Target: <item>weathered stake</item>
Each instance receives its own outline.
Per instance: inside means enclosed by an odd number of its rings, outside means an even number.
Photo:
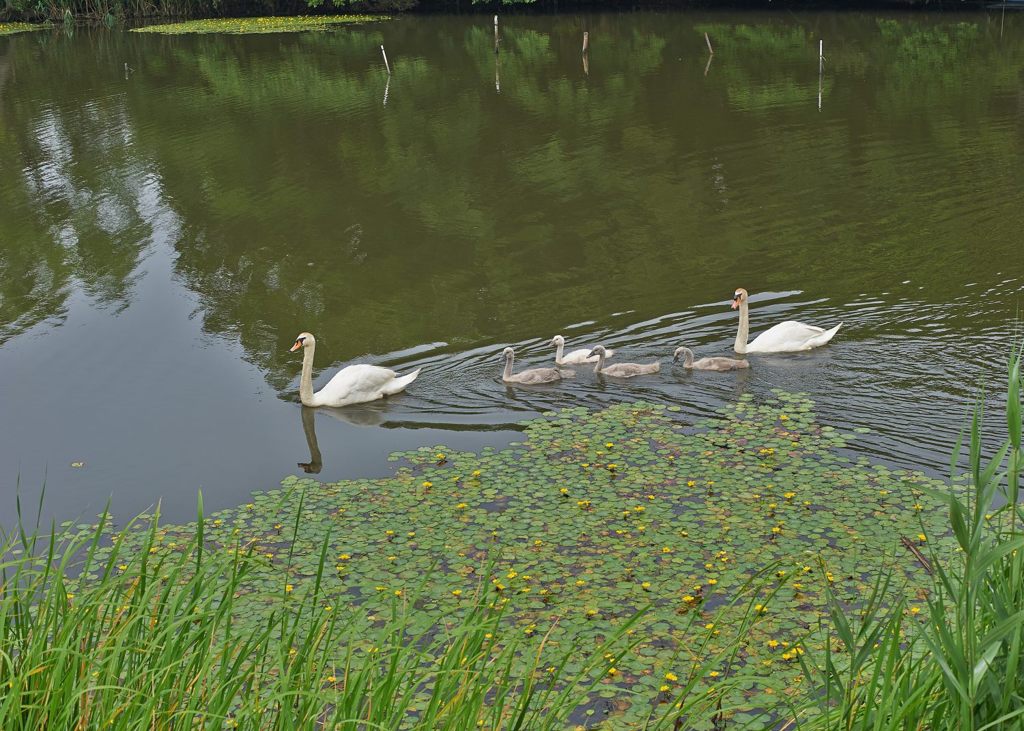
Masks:
[[[499,26],[498,15],[494,15],[494,51],[496,55],[499,50]]]
[[[823,73],[824,56],[823,55],[823,40],[819,40],[819,75]]]
[[[583,38],[582,53],[586,54],[588,50],[589,46],[589,32],[583,32]]]
[[[709,50],[709,53],[713,55],[714,51],[708,34],[706,31],[704,34],[707,46]]]
[[[380,47],[387,71],[388,75],[391,76],[391,71],[387,56],[385,50],[383,43]]]

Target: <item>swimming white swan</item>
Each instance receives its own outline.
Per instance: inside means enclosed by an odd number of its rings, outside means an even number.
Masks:
[[[555,335],[550,344],[556,347],[556,353],[555,360],[557,365],[572,365],[596,362],[598,358],[590,356],[591,349],[577,349],[563,355],[565,341],[563,335]],[[614,355],[614,350],[608,349],[605,356],[609,358]]]
[[[684,361],[684,367],[690,369],[720,371],[727,371],[750,368],[749,361],[722,357],[707,357],[695,360],[693,352],[689,347],[681,346],[674,351],[674,362],[678,362],[682,354]]]
[[[603,346],[598,345],[589,354],[598,358],[594,371],[598,374],[615,377],[624,378],[656,373],[660,370],[660,362],[656,361],[650,364],[622,363],[613,364],[607,367],[603,366],[607,351]]]
[[[748,293],[745,289],[740,288],[735,291],[732,302],[732,309],[740,309],[739,325],[734,347],[735,352],[740,354],[751,353],[793,352],[807,350],[827,344],[841,327],[842,323],[829,330],[795,321],[786,321],[770,328],[748,343],[747,339],[749,334]]]
[[[529,369],[516,374],[512,373],[514,357],[514,349],[507,346],[502,353],[505,363],[502,380],[507,383],[514,383],[527,385],[549,383],[575,376],[574,372],[555,368],[541,368]]]
[[[311,375],[315,348],[315,337],[307,332],[299,333],[290,352],[303,348],[303,360],[299,392],[302,405],[313,407],[326,406],[337,407],[372,401],[401,392],[418,377],[420,369],[400,377],[390,369],[364,364],[351,365],[342,369],[319,391],[314,394]]]

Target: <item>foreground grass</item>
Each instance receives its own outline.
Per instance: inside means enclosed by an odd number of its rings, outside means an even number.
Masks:
[[[891,731],[925,729],[975,731],[1024,728],[1024,532],[1024,512],[1020,500],[1021,475],[1024,470],[1021,403],[1021,355],[1019,350],[1009,365],[1006,408],[1007,437],[990,458],[984,458],[981,439],[982,406],[978,403],[970,429],[969,462],[971,489],[963,501],[954,493],[943,494],[958,550],[951,558],[930,550],[924,559],[930,566],[926,605],[920,614],[908,613],[902,601],[888,607],[881,599],[888,576],[882,578],[862,612],[850,616],[832,596],[827,627],[831,637],[823,657],[801,658],[812,687],[820,688],[820,714],[806,728]]]
[[[214,18],[144,26],[133,28],[131,32],[175,35],[186,34],[254,34],[327,30],[337,26],[383,21],[391,18],[381,15],[332,15],[330,16],[281,16],[234,18]]]

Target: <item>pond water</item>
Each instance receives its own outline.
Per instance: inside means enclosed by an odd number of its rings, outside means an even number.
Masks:
[[[856,443],[865,455],[900,466],[940,472],[979,385],[997,395],[1024,290],[1024,18],[1018,15],[768,14],[693,12],[502,17],[497,55],[491,16],[419,16],[332,32],[257,36],[154,36],[115,31],[38,32],[0,40],[0,523],[11,523],[17,492],[33,506],[45,484],[44,515],[61,519],[94,515],[109,497],[122,518],[160,502],[169,520],[188,519],[200,488],[210,509],[236,505],[312,462],[321,479],[387,474],[386,454],[426,443],[473,449],[514,441],[518,421],[548,409],[646,399],[678,404],[690,420],[748,392],[806,391],[824,423],[874,430]],[[784,319],[843,326],[832,345],[810,353],[752,357],[747,373],[689,373],[670,364],[673,347],[687,343],[701,355],[730,353],[737,323],[727,300],[738,285],[752,291],[752,333]],[[299,358],[287,350],[302,329],[318,335],[317,386],[338,366],[365,361],[423,373],[408,393],[381,404],[313,414],[297,404]],[[662,374],[628,382],[598,382],[589,371],[554,387],[509,390],[499,381],[501,348],[515,345],[522,365],[547,363],[556,332],[578,347],[600,342],[619,350],[624,361],[662,357]],[[394,70],[390,79],[379,57],[383,43]],[[819,77],[818,38],[824,39],[825,73]],[[582,32],[589,32],[590,52],[581,58]]]

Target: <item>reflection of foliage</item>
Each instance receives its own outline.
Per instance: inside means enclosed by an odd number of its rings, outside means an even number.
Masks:
[[[60,310],[69,284],[77,279],[100,299],[123,302],[154,220],[150,208],[172,206],[176,223],[165,236],[176,249],[175,272],[196,294],[206,329],[238,338],[279,389],[296,370],[279,347],[304,328],[319,335],[329,362],[444,340],[477,343],[535,337],[596,314],[636,309],[639,318],[676,311],[682,278],[699,274],[727,292],[738,284],[721,274],[754,257],[773,262],[785,251],[785,263],[759,268],[762,288],[823,279],[842,261],[851,291],[863,291],[872,278],[856,250],[879,246],[894,269],[911,270],[972,238],[972,217],[950,221],[934,239],[920,241],[919,222],[950,217],[922,180],[945,178],[951,160],[978,160],[996,173],[986,184],[1012,191],[1018,181],[1012,167],[998,162],[1020,147],[1011,128],[986,123],[991,98],[1016,90],[1020,41],[986,46],[969,27],[917,18],[879,26],[873,16],[838,15],[824,83],[825,107],[849,110],[841,122],[808,127],[805,111],[815,107],[818,79],[814,29],[795,20],[689,25],[679,33],[656,15],[590,18],[591,49],[588,69],[580,61],[580,18],[512,18],[502,25],[497,55],[491,25],[478,19],[426,18],[334,33],[247,37],[102,34],[72,40],[39,34],[16,37],[0,60],[0,85],[7,101],[0,112],[0,162],[7,171],[61,170],[61,185],[41,188],[28,174],[8,175],[0,189],[4,210],[23,213],[0,217],[0,289],[4,324],[16,329]],[[917,61],[898,51],[902,35],[941,45],[942,71],[931,57]],[[128,58],[142,59],[128,84],[96,97],[96,78],[108,78]],[[704,27],[709,28],[718,53],[704,77]],[[395,73],[389,80],[378,58],[385,31]],[[43,145],[40,130],[59,132],[59,144]],[[966,152],[959,130],[969,120],[972,144]],[[911,166],[905,160],[909,148],[928,150]]]
[[[0,219],[0,340],[42,319],[61,315],[72,282],[100,303],[123,305],[128,300],[132,275],[148,238],[147,197],[158,184],[147,178],[130,151],[131,128],[120,98],[108,96],[94,100],[85,111],[72,99],[43,100],[40,96],[25,104],[6,104],[0,114],[0,160],[7,175],[0,189],[0,203],[5,213]],[[6,58],[0,58],[0,71],[4,63],[29,67],[14,51],[23,50],[30,59],[32,46],[15,46]],[[10,81],[9,94],[19,82]]]
[[[750,711],[770,709],[802,695],[797,645],[812,658],[824,649],[819,623],[827,590],[856,607],[882,569],[894,574],[889,600],[902,595],[916,603],[916,589],[927,582],[921,567],[893,549],[899,537],[922,534],[941,552],[950,544],[941,495],[948,487],[922,476],[849,461],[838,454],[846,439],[816,423],[808,401],[783,394],[760,407],[746,398],[700,429],[684,431],[663,405],[623,404],[601,412],[572,409],[530,422],[523,447],[478,455],[433,447],[396,455],[410,463],[391,478],[327,484],[289,478],[283,490],[256,494],[251,505],[209,517],[203,533],[213,553],[241,544],[265,559],[253,568],[237,598],[239,629],[257,625],[292,600],[282,588],[288,583],[297,597],[319,583],[366,636],[375,615],[386,616],[395,597],[417,597],[415,620],[427,626],[441,616],[460,619],[471,609],[478,586],[505,607],[505,628],[522,638],[520,662],[529,663],[538,651],[546,658],[577,648],[566,669],[573,676],[592,649],[646,606],[630,635],[635,644],[590,699],[608,699],[616,728],[641,728],[652,712],[665,711],[694,671],[697,697],[713,694],[741,728]],[[196,526],[164,526],[158,556],[192,540]],[[327,535],[330,563],[321,578],[317,564]],[[496,563],[492,572],[480,575],[489,558]],[[748,629],[743,617],[753,614],[757,621]],[[738,642],[743,651],[727,657]]]

